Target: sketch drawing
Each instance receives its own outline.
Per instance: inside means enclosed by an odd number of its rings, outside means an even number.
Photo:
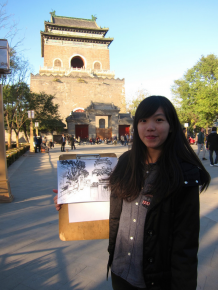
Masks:
[[[58,203],[74,203],[79,202],[102,201],[109,201],[110,192],[108,186],[108,182],[107,180],[114,168],[117,162],[117,158],[113,157],[103,157],[105,158],[77,160],[76,159],[70,160],[66,160],[58,161]]]

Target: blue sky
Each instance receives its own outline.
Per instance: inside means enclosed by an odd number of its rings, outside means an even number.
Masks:
[[[151,1],[145,0],[126,1],[114,0],[109,1],[95,0],[85,0],[81,1],[69,0],[36,0],[8,0],[6,12],[13,15],[13,19],[19,22],[19,31],[17,38],[25,37],[22,47],[26,56],[33,68],[33,73],[37,73],[40,66],[43,66],[43,59],[41,55],[40,30],[44,30],[44,21],[50,21],[50,12],[55,9],[56,15],[90,19],[92,14],[97,17],[97,24],[102,27],[109,27],[108,38],[113,36],[114,40],[110,46],[110,58],[111,70],[115,72],[117,78],[125,78],[126,97],[128,102],[140,89],[145,89],[151,94],[163,95],[171,99],[171,88],[174,80],[182,77],[187,70],[195,65],[202,55],[214,54],[218,56],[218,39],[217,35],[218,25],[218,1],[212,0],[173,1],[169,0],[155,0]],[[1,5],[6,1],[0,0]]]

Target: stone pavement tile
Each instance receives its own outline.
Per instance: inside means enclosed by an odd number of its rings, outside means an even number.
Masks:
[[[211,259],[212,259],[213,256],[216,248],[216,246],[210,245],[205,247],[201,247],[201,245],[200,245],[198,253],[199,256],[205,256]]]
[[[214,246],[214,247],[218,246],[218,233],[216,232],[218,224],[216,224],[213,228],[208,230],[208,229],[205,230],[205,234],[201,237],[200,243],[200,247],[204,247],[205,248],[210,246]]]
[[[77,274],[74,279],[64,285],[62,285],[61,290],[83,290],[89,285],[93,283],[94,281],[87,277],[80,274]]]
[[[207,279],[206,280],[204,288],[205,288],[206,285],[210,285],[212,287],[217,287],[214,289],[217,289],[218,287],[217,288],[218,282],[218,274],[217,274],[218,272],[216,268],[214,268],[210,267],[209,270],[205,271],[205,274],[207,275],[205,275]],[[210,286],[207,286],[207,289],[209,289],[208,287]]]
[[[34,289],[25,285],[21,283],[22,284],[20,284],[14,288],[12,289],[15,290],[34,290]]]
[[[33,274],[30,278],[25,280],[22,284],[35,290],[50,290],[48,289],[55,290],[62,289],[62,285],[58,283],[52,279],[47,279],[39,275],[35,274]]]
[[[212,258],[213,257],[209,257],[205,255],[206,256],[203,256],[199,254],[198,255],[198,269],[200,265],[202,265],[210,267],[211,262]]]
[[[215,250],[213,256],[211,260],[211,267],[216,268],[218,272],[218,251]],[[217,281],[218,283],[218,280]]]
[[[22,230],[19,231],[13,235],[13,232],[10,236],[10,233],[7,238],[2,239],[2,241],[0,249],[0,254],[2,255],[6,255],[10,253],[15,253],[21,249],[30,245],[36,249],[37,247],[37,242],[43,241],[43,242],[48,244],[50,243],[50,239],[52,240],[57,238],[57,234],[54,233],[58,231],[58,226],[55,224],[51,224],[47,223],[46,225],[39,225],[34,228],[26,228]],[[24,251],[27,252],[27,249]],[[16,239],[16,243],[14,242]],[[1,269],[1,264],[0,267]]]
[[[32,274],[28,271],[23,271],[21,270],[16,273],[14,273],[11,275],[1,280],[1,286],[4,287],[9,290],[13,289],[26,279],[32,276]]]
[[[0,271],[0,281],[8,276],[10,275],[8,274],[7,276],[6,272]]]
[[[197,290],[203,290],[204,288],[204,286],[206,281],[206,277],[203,272],[203,275],[199,275],[199,274],[198,272],[197,286]]]
[[[27,250],[26,252],[24,247],[23,252],[4,255],[3,258],[4,259],[0,266],[0,270],[3,271],[7,271],[14,268],[21,268],[25,267],[28,263],[30,263],[35,260],[39,259],[41,257],[49,254],[58,250],[56,248],[52,249],[42,249],[28,252]]]
[[[209,222],[210,222],[210,219],[206,217],[202,217],[200,220],[200,229],[201,231],[207,227]]]
[[[100,268],[100,266],[96,267],[96,265],[88,266],[81,271],[81,274],[84,276],[88,277],[93,280],[100,281],[106,281],[107,268],[107,264],[103,262],[102,263]]]
[[[86,265],[79,264],[79,262],[75,263],[73,263],[62,268],[63,267],[59,267],[59,272],[58,272],[54,275],[50,276],[50,278],[59,283],[63,285],[64,285],[75,279],[76,276],[82,272],[86,267]],[[44,275],[42,276],[47,278],[46,274],[42,274]]]
[[[106,278],[104,281],[96,281],[92,282],[86,286],[83,290],[112,290],[112,285],[111,280],[109,277],[107,282]]]
[[[203,289],[204,290],[217,290],[217,285],[211,285],[208,283],[206,283]]]

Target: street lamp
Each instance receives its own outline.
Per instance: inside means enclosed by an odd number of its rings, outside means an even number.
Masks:
[[[5,139],[4,118],[3,97],[2,83],[1,85],[0,83],[0,203],[4,203],[13,201],[13,196],[11,193],[10,184],[8,179],[7,166],[6,158]],[[8,41],[4,39],[0,39],[0,76],[4,74],[9,74],[10,72],[10,67],[9,48]]]
[[[189,123],[184,123],[184,126],[186,129],[185,135],[187,139],[187,132],[189,125]]]
[[[33,113],[35,113],[34,110],[29,110],[28,113],[28,117],[30,120],[30,152],[35,152],[34,147],[33,132],[33,124],[32,119],[33,119],[35,114]]]

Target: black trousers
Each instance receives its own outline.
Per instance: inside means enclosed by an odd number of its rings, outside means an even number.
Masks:
[[[111,277],[113,290],[146,290],[146,288],[138,288],[133,286],[126,281],[120,277],[116,275],[111,271]]]
[[[61,149],[61,151],[65,151],[65,142],[62,142]]]
[[[217,164],[218,160],[218,151],[215,150],[210,150],[210,162],[213,166],[213,164]],[[213,162],[213,152],[215,151],[215,162]]]

